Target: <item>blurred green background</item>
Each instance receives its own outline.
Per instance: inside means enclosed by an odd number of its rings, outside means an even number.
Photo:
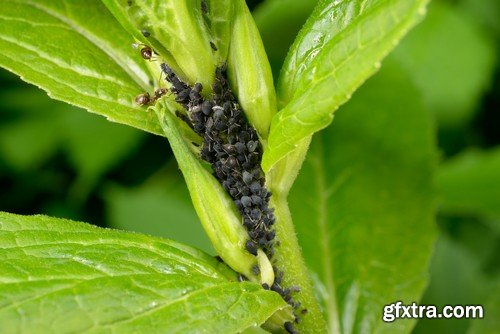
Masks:
[[[436,181],[439,192],[439,209],[436,217],[440,233],[430,269],[431,279],[421,304],[482,304],[500,320],[500,66],[499,58],[500,22],[500,2],[496,0],[435,1],[431,4],[426,20],[412,31],[390,57],[405,69],[420,92],[429,112],[434,115],[440,160]],[[1,89],[0,94],[0,210],[20,214],[44,214],[88,222],[101,226],[125,229],[166,237],[196,246],[209,252],[213,251],[198,222],[181,176],[166,140],[131,128],[111,123],[102,118],[48,98],[44,92],[24,83],[14,75],[2,70],[0,74]],[[312,9],[315,1],[270,0],[266,1],[248,1],[261,31],[275,76],[278,74],[289,45]],[[485,322],[464,320],[420,320],[413,333],[485,333]]]

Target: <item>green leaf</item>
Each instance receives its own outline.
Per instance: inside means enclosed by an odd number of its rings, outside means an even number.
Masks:
[[[202,15],[200,0],[135,0],[129,3],[118,0],[103,0],[104,3],[127,31],[138,40],[147,45],[151,46],[176,72],[180,77],[192,83],[201,82],[206,89],[210,89],[215,74],[216,58],[210,45],[211,37]]]
[[[443,163],[438,170],[437,180],[442,196],[441,210],[447,214],[475,215],[486,218],[495,218],[500,221],[500,148],[496,148],[488,151],[483,151],[469,150]]]
[[[268,58],[271,65],[274,77],[277,80],[281,68],[287,53],[291,46],[295,38],[319,0],[304,0],[300,1],[294,0],[266,0],[253,11],[253,15],[263,41]]]
[[[147,71],[140,56],[131,47],[133,40],[98,0],[92,0],[81,2],[62,0],[25,1],[17,0],[2,1],[2,14],[0,18],[0,65],[21,76],[24,80],[45,90],[51,97],[86,109],[91,112],[106,116],[109,120],[129,125],[154,133],[160,133],[159,125],[154,115],[146,113],[134,103],[134,99],[141,91],[151,88]]]
[[[319,134],[313,141],[311,149],[290,195],[290,207],[306,261],[316,280],[324,305],[331,333],[408,333],[412,327],[413,321],[401,320],[387,325],[380,319],[383,306],[399,300],[406,302],[418,301],[427,283],[427,268],[436,234],[434,223],[434,193],[432,182],[435,154],[431,122],[417,91],[400,67],[388,62],[380,73],[367,83],[344,108],[333,125]]]
[[[480,320],[472,320],[472,323],[468,330],[468,334],[474,334],[497,333],[500,329],[500,320],[498,316],[500,313],[500,280],[493,289],[489,292],[489,297],[488,301],[484,304],[484,308],[486,311],[485,318]]]
[[[500,22],[498,19],[500,12],[500,3],[496,0],[484,0],[480,1],[474,0],[460,0],[458,6],[471,17],[479,24],[489,29],[495,36],[497,40],[500,39]]]
[[[161,332],[176,333],[197,332],[228,333],[237,332],[262,323],[278,310],[287,305],[278,294],[263,289],[257,284],[232,282],[237,275],[213,258],[197,250],[169,241],[141,235],[98,228],[90,225],[42,216],[19,216],[0,212],[0,325],[3,331],[11,333],[20,332],[52,333],[71,332],[99,332],[134,333]]]
[[[202,16],[200,0],[134,0],[129,3],[122,0],[103,0],[103,2],[128,32],[138,40],[145,44],[150,46],[182,77],[192,83],[200,82],[209,90],[215,74],[216,58],[210,44],[211,38]]]
[[[485,303],[494,291],[496,281],[483,272],[483,264],[474,256],[454,240],[443,234],[436,244],[430,268],[430,282],[421,304],[431,304],[440,307],[447,305],[483,305],[485,319],[420,319],[414,330],[414,334],[439,333],[466,333],[466,329],[472,324],[487,321],[493,323],[494,318],[498,318],[495,314],[494,309],[490,309]],[[481,333],[496,333],[485,331]]]
[[[470,120],[482,96],[490,86],[496,59],[495,41],[482,31],[480,27],[467,19],[468,13],[449,4],[434,2],[429,8],[429,13],[425,20],[413,31],[407,37],[395,51],[394,55],[409,72],[412,80],[421,91],[427,106],[435,113],[440,126],[447,127],[453,127],[462,126]]]
[[[384,0],[364,2],[358,1],[334,1],[322,0],[318,5],[298,36],[288,55],[279,80],[278,89],[279,106],[283,108],[273,119],[267,148],[264,154],[262,165],[265,171],[269,171],[273,165],[296,148],[300,141],[330,124],[335,110],[350,98],[351,94],[370,76],[380,67],[380,62],[397,44],[404,35],[424,14],[427,0],[384,1]]]

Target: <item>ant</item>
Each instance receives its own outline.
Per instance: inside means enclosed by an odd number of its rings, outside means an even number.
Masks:
[[[141,57],[145,60],[154,60],[153,58],[155,57],[156,53],[150,46],[144,44],[134,43],[132,46],[137,49],[138,48],[142,46],[142,47],[140,51]]]
[[[136,103],[141,106],[151,105],[159,99],[164,95],[167,94],[168,90],[164,88],[157,88],[154,93],[154,94],[152,98],[148,92],[146,92],[141,94],[136,97],[135,100]]]

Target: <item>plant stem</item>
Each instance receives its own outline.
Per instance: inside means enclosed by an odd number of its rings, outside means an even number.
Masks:
[[[301,307],[297,310],[302,321],[296,326],[300,333],[326,333],[326,323],[317,301],[315,297],[308,271],[302,256],[300,247],[295,232],[286,196],[280,196],[279,192],[273,192],[271,199],[271,204],[275,209],[276,222],[275,227],[280,246],[275,248],[275,254],[274,258],[279,269],[284,270],[283,287],[289,287],[296,286],[300,288],[300,292],[293,296],[294,300],[301,303]],[[307,314],[303,315],[299,313],[302,308],[307,309]]]

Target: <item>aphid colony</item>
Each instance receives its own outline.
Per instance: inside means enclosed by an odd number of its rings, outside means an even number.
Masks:
[[[175,95],[175,100],[187,110],[187,115],[180,113],[176,114],[182,119],[199,135],[203,138],[203,144],[201,150],[201,158],[211,164],[215,176],[234,201],[243,218],[243,224],[249,233],[249,239],[246,244],[247,252],[257,256],[257,249],[261,248],[269,258],[273,258],[276,234],[273,225],[275,221],[273,209],[269,207],[270,192],[266,189],[264,175],[260,165],[262,154],[262,150],[256,130],[247,121],[229,86],[227,79],[225,66],[219,67],[216,72],[215,82],[212,86],[213,94],[210,100],[204,99],[201,94],[203,88],[201,84],[197,83],[192,87],[183,82],[179,78],[164,62],[160,67],[166,76],[166,80],[172,85],[171,90]],[[283,272],[274,266],[275,280],[271,288],[264,283],[263,287],[277,292],[297,310],[300,306],[292,300],[292,292],[298,292],[298,288],[289,289],[281,286]],[[287,323],[285,328],[293,334],[294,330],[292,323]]]
[[[187,115],[177,114],[189,124],[195,132],[203,138],[203,144],[201,150],[201,158],[211,164],[215,175],[225,190],[230,194],[243,218],[243,224],[246,228],[250,238],[247,242],[246,248],[252,255],[257,255],[257,249],[261,248],[271,259],[274,253],[273,249],[275,234],[273,226],[275,220],[272,209],[268,208],[271,194],[264,186],[264,177],[260,165],[262,151],[256,131],[248,124],[241,109],[235,99],[226,80],[224,68],[218,68],[212,89],[214,93],[210,101],[201,97],[202,85],[198,83],[191,87],[180,80],[166,64],[161,64],[162,71],[166,74],[166,80],[172,84],[171,90],[175,95],[175,100],[187,110]]]
[[[175,101],[182,105],[187,113],[177,111],[176,115],[192,128],[203,140],[200,154],[201,158],[211,164],[215,176],[222,186],[230,195],[242,216],[244,226],[248,232],[249,239],[246,243],[246,250],[255,256],[259,247],[271,260],[274,254],[275,237],[273,208],[268,207],[271,193],[266,189],[264,175],[260,165],[262,154],[262,150],[256,130],[247,121],[243,112],[229,86],[225,66],[219,67],[216,72],[215,81],[212,86],[213,94],[208,100],[201,95],[203,88],[200,82],[191,87],[180,79],[167,64],[163,63],[159,66],[171,85],[170,91],[175,95]],[[299,322],[298,312],[300,308],[300,303],[296,303],[292,297],[292,293],[300,291],[297,287],[289,288],[282,288],[283,271],[274,266],[275,280],[272,286],[263,283],[264,289],[270,289],[280,294],[295,310],[295,321]],[[141,94],[136,98],[136,102],[141,105],[149,105],[168,92],[161,88],[156,90],[154,96],[150,97],[148,93]],[[141,51],[142,58],[150,60],[154,53],[148,46],[144,46]],[[284,328],[290,333],[297,333],[292,323],[287,322]],[[307,310],[302,308],[300,314],[306,314]],[[258,273],[257,265],[255,269]]]

